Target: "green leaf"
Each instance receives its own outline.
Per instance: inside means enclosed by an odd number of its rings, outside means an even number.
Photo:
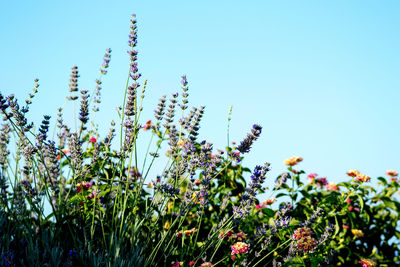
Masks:
[[[356,196],[357,196],[359,200],[360,208],[361,209],[360,212],[362,212],[364,207],[364,201],[361,195],[357,194]]]
[[[288,196],[288,194],[284,193],[279,193],[274,197],[277,198],[284,196]]]
[[[340,229],[339,223],[336,214],[335,216],[335,231],[333,237],[334,237],[339,233]]]
[[[265,208],[261,210],[263,211],[262,212],[268,216],[270,217],[274,217],[276,212],[273,210],[269,208]]]

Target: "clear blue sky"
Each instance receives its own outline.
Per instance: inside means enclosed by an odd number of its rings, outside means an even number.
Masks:
[[[103,101],[98,121],[105,131],[109,128],[108,122],[116,118],[115,106],[121,105],[129,61],[126,53],[130,14],[136,12],[138,21],[139,70],[148,81],[143,122],[150,118],[160,95],[180,91],[180,76],[187,73],[191,105],[207,105],[200,135],[222,148],[226,145],[226,123],[229,106],[233,105],[231,128],[231,139],[240,142],[254,122],[263,125],[262,135],[245,161],[250,168],[269,160],[272,166],[269,182],[284,170],[283,160],[292,156],[302,156],[304,160],[301,166],[306,172],[316,172],[334,183],[346,179],[346,170],[354,168],[373,177],[381,175],[390,168],[400,171],[399,151],[400,47],[400,1],[191,1],[115,1],[21,1],[1,0],[0,5],[0,23],[2,62],[0,66],[1,80],[0,91],[4,94],[14,93],[22,101],[32,89],[34,77],[40,79],[40,93],[32,106],[31,117],[38,123],[43,113],[55,116],[57,107],[62,106],[68,91],[68,82],[71,65],[78,65],[81,78],[79,82],[80,89],[92,89],[106,48],[113,48],[111,66],[103,84]]]

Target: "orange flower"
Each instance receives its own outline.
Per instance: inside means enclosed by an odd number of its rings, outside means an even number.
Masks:
[[[351,231],[353,234],[354,235],[357,237],[363,237],[364,235],[365,234],[361,231],[363,230],[353,229]]]
[[[267,199],[267,200],[263,202],[263,205],[270,205],[276,202],[277,201],[276,198],[271,198]]]
[[[292,157],[290,158],[285,160],[284,163],[286,165],[290,166],[294,166],[298,163],[302,161],[304,159],[301,157]]]
[[[350,169],[347,173],[348,176],[355,177],[360,174],[360,172],[356,170],[351,169],[351,171]]]
[[[398,173],[395,171],[390,169],[386,171],[386,174],[389,176],[393,176],[391,177],[398,176]]]

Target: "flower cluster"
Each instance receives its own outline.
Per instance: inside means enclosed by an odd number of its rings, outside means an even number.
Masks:
[[[359,172],[360,171],[355,170],[351,169],[353,170],[349,170],[347,173],[348,176],[355,178],[356,181],[367,182],[371,181],[370,180],[370,177],[366,175]]]
[[[386,173],[389,177],[390,175],[390,179],[392,182],[396,182],[397,180],[398,173],[396,171],[389,169],[391,170],[387,170]]]
[[[307,176],[311,181],[310,182],[311,184],[315,184],[321,188],[328,185],[328,181],[327,181],[326,177],[317,178],[318,174],[314,173],[312,173]]]
[[[83,190],[81,189],[87,190],[91,188],[92,186],[93,185],[89,182],[81,182],[76,185],[77,193],[79,193]]]
[[[297,248],[305,253],[312,252],[313,250],[316,246],[317,245],[317,241],[312,237],[311,238],[312,232],[309,228],[303,227],[299,228],[294,232],[293,236],[293,240],[295,240],[295,244]]]
[[[176,232],[176,236],[179,238],[183,236],[181,235],[190,236],[197,232],[198,231],[194,228],[193,228],[189,230],[182,230],[177,233]]]
[[[364,235],[363,231],[361,230],[356,229],[352,229],[351,232],[352,232],[354,236],[359,237],[363,237]]]
[[[249,251],[249,245],[243,242],[237,242],[231,246],[231,255],[241,254],[248,253]]]
[[[267,206],[272,204],[276,202],[277,201],[276,198],[270,198],[265,201],[261,203],[263,204],[258,204],[254,207],[257,209],[263,209],[267,207]]]
[[[285,160],[284,163],[285,165],[290,166],[294,166],[296,165],[304,159],[301,157],[292,157],[290,158]]]
[[[373,260],[367,259],[361,259],[359,263],[363,266],[361,267],[375,267],[376,265],[376,264]]]
[[[338,191],[339,189],[339,188],[336,183],[329,183],[329,184],[325,186],[326,190],[331,191]]]

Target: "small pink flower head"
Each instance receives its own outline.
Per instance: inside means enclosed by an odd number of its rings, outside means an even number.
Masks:
[[[189,266],[194,266],[195,264],[195,262],[194,261],[190,261],[189,264]]]
[[[344,224],[343,225],[344,230],[345,229],[349,229],[349,226]]]
[[[316,181],[317,185],[319,185],[321,187],[328,185],[328,181],[327,181],[326,177],[321,177],[323,178],[317,178]]]
[[[363,267],[375,267],[376,265],[374,261],[367,259],[361,259],[361,261],[359,262],[362,266]]]
[[[369,182],[370,181],[370,177],[366,175],[362,174],[360,174],[356,176],[355,179],[357,181],[365,182]]]
[[[213,267],[213,264],[210,262],[205,262],[201,264],[200,267],[209,266],[209,267]]]
[[[95,197],[96,197],[97,193],[95,192],[90,193],[87,197],[87,199],[91,199]]]
[[[352,202],[351,198],[349,198],[345,201],[349,204]]]
[[[231,246],[231,255],[239,254],[242,253],[248,253],[249,249],[249,245],[243,242],[236,242],[235,244]]]
[[[329,184],[325,186],[326,190],[331,191],[338,191],[339,189],[339,187],[334,183],[329,183]]]
[[[173,262],[172,266],[170,267],[179,267],[183,265],[183,262]]]
[[[153,125],[152,126],[152,121],[150,120],[148,120],[143,127],[142,127],[144,131],[146,131],[152,127]]]
[[[263,204],[256,204],[255,207],[256,209],[260,209],[265,208]]]
[[[318,174],[316,173],[310,173],[307,177],[310,179],[316,179]]]
[[[97,139],[95,137],[91,137],[89,140],[89,142],[93,143],[92,144],[96,143]]]

